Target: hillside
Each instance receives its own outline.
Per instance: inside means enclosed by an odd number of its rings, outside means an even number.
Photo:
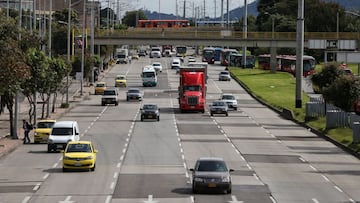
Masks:
[[[360,0],[322,0],[325,2],[333,2],[338,3],[342,6],[347,10],[352,10],[352,11],[356,10],[360,10]],[[229,12],[231,21],[232,20],[242,18],[243,14],[243,7],[234,9]],[[258,0],[250,4],[248,4],[248,15],[253,15],[257,16],[258,12],[257,11],[257,6]],[[144,12],[148,19],[159,19],[159,13],[157,12],[151,12],[147,10],[144,11]],[[178,19],[180,18],[172,14],[167,14],[161,13],[160,16],[161,19]],[[227,13],[224,13],[225,17],[223,18],[227,19]],[[215,19],[220,21],[220,18]]]

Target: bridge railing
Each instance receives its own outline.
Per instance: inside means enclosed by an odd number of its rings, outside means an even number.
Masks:
[[[112,31],[104,30],[100,30],[96,32],[95,37],[99,37],[101,38],[106,37],[111,38],[115,38],[119,37],[124,38],[178,38],[188,39],[190,38],[209,39],[227,38],[232,39],[244,39],[244,33],[237,31],[221,31],[217,30],[213,31],[193,30],[180,30],[174,29],[170,30],[152,29],[129,29],[127,30],[116,30]],[[304,35],[305,40],[311,39],[342,40],[360,40],[360,33],[358,32],[305,32]],[[247,32],[247,39],[270,40],[268,39],[289,40],[296,40],[296,32]]]

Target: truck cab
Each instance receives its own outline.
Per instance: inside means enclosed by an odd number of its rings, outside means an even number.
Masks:
[[[206,77],[206,68],[202,67],[181,67],[180,70],[179,99],[179,106],[181,112],[190,111],[195,111],[204,113],[206,104],[206,83],[205,85]]]

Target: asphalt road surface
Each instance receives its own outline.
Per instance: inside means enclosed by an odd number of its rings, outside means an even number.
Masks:
[[[218,65],[209,65],[208,70],[207,102],[217,99],[221,93],[232,93],[237,96],[239,107],[237,111],[231,110],[228,117],[218,115],[210,117],[208,110],[204,113],[180,113],[178,108],[177,93],[179,75],[169,68],[171,58],[151,59],[142,57],[129,64],[119,64],[113,67],[104,79],[110,87],[114,85],[114,79],[117,74],[127,74],[128,87],[140,87],[144,92],[144,102],[135,101],[127,102],[125,96],[127,88],[119,88],[121,101],[118,106],[101,106],[101,95],[92,95],[63,116],[60,120],[76,120],[79,124],[82,140],[91,140],[98,151],[96,170],[92,172],[62,172],[61,153],[47,153],[47,144],[38,144],[24,145],[0,160],[0,203],[7,203],[103,203],[241,203],[309,203],[339,203],[360,201],[360,161],[333,145],[292,122],[282,118],[276,113],[257,102],[250,96],[234,81],[217,81],[218,73],[225,68]],[[232,174],[232,182],[233,186],[231,194],[211,193],[192,194],[190,169],[198,158],[203,157],[223,157],[230,168],[235,170]],[[159,75],[159,83],[157,87],[142,87],[140,75],[143,66],[148,65],[152,61],[160,61],[164,69]],[[160,121],[150,121],[141,122],[139,109],[143,103],[156,103],[161,109]]]

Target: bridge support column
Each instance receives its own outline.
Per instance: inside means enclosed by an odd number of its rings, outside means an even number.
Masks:
[[[276,56],[277,54],[277,49],[274,45],[275,42],[273,41],[271,42],[270,55],[271,55],[270,58],[270,71],[271,73],[275,73],[276,72],[277,62]]]

